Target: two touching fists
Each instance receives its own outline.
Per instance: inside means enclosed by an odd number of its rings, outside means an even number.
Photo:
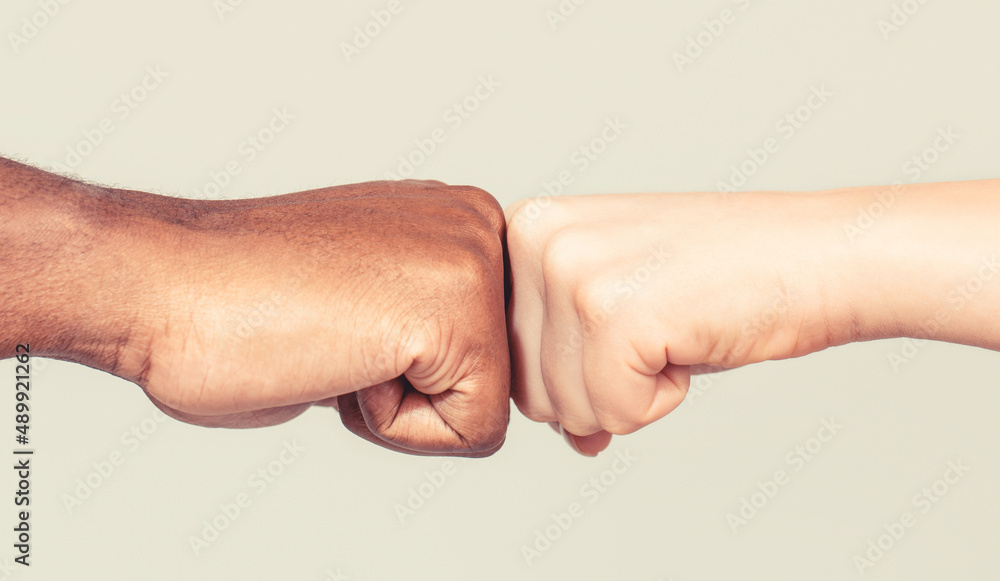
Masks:
[[[165,414],[203,426],[254,427],[283,423],[316,404],[337,407],[346,427],[379,446],[414,454],[490,455],[504,443],[511,397],[529,419],[553,423],[581,453],[594,454],[608,445],[611,435],[630,433],[668,414],[683,401],[693,372],[798,356],[853,341],[898,337],[942,340],[1000,350],[997,316],[1000,286],[986,284],[1000,272],[996,234],[1000,180],[848,189],[806,193],[760,192],[548,197],[520,202],[504,213],[494,198],[480,189],[428,181],[372,182],[256,199],[194,200],[88,185],[0,157],[0,256],[8,275],[0,283],[0,357],[12,357],[18,343],[30,343],[33,354],[79,362],[136,382]],[[876,223],[859,221],[859,211],[888,199],[894,208]]]
[[[577,450],[591,455],[607,446],[611,434],[628,434],[664,416],[680,404],[688,388],[692,365],[734,366],[820,348],[827,337],[793,298],[772,319],[748,332],[735,323],[792,293],[801,298],[811,287],[780,277],[772,250],[794,233],[757,229],[734,199],[708,194],[685,196],[596,196],[537,199],[515,205],[506,217],[494,198],[480,189],[420,181],[362,183],[258,199],[201,202],[112,189],[88,203],[103,234],[89,237],[91,256],[106,256],[117,294],[126,299],[105,318],[125,329],[115,346],[84,362],[137,382],[156,405],[175,418],[204,426],[255,427],[285,422],[315,404],[337,406],[344,424],[358,435],[393,450],[418,454],[490,455],[502,445],[508,423],[510,395],[527,418],[559,424]]]

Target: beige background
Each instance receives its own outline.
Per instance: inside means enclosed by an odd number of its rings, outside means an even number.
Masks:
[[[244,1],[221,19],[211,1],[71,1],[15,51],[10,41],[41,8],[35,0],[7,0],[0,9],[0,151],[43,166],[66,162],[67,151],[108,117],[114,129],[73,169],[88,180],[193,197],[234,159],[241,168],[221,196],[270,195],[326,185],[380,179],[437,127],[448,137],[413,175],[485,187],[506,204],[538,193],[563,170],[573,171],[568,193],[711,190],[766,139],[776,137],[781,147],[743,188],[796,190],[903,181],[939,181],[998,177],[1000,153],[1000,3],[986,0],[895,2],[915,13],[885,39],[878,23],[894,14],[892,0],[795,1],[586,2],[553,30],[545,16],[558,2],[401,1],[402,10],[349,64],[341,50],[386,2]],[[489,460],[463,462],[425,504],[402,524],[394,508],[445,462],[385,453],[347,433],[330,410],[317,409],[282,427],[246,432],[210,430],[153,420],[153,408],[135,386],[104,374],[58,361],[34,369],[33,566],[13,567],[12,533],[2,535],[0,579],[635,579],[850,579],[859,575],[854,559],[907,510],[917,521],[863,576],[872,579],[995,579],[1000,571],[1000,424],[996,421],[1000,354],[944,344],[925,344],[894,368],[889,355],[905,353],[902,339],[839,348],[794,361],[763,364],[698,381],[689,401],[660,423],[618,440],[598,459],[577,458],[551,431],[514,414],[506,446]],[[583,515],[530,565],[520,550],[573,502],[583,503]],[[791,479],[735,534],[726,519],[778,469]],[[188,541],[242,492],[253,502],[197,557]],[[735,18],[682,73],[673,57],[726,8]],[[584,172],[571,162],[575,151],[598,135],[608,117],[628,127]],[[276,106],[296,116],[251,162],[238,151],[242,140],[266,127]],[[924,515],[912,500],[958,459],[970,468]],[[822,85],[832,95],[789,140],[775,125]],[[442,116],[490,74],[500,85],[458,128]],[[949,127],[961,137],[926,171],[914,176],[904,165]],[[614,449],[639,458],[592,504],[580,488],[613,466]],[[247,479],[279,457],[285,440],[305,448],[264,491]],[[811,439],[830,416],[844,427],[807,462],[793,465],[786,457]],[[169,74],[122,120],[119,95],[141,84],[148,66]],[[63,500],[89,477],[100,485],[71,512]],[[125,460],[105,479],[90,473],[117,450]],[[134,449],[121,438],[133,426],[153,432]],[[13,473],[0,475],[0,498],[13,498]],[[1,432],[11,434],[13,396],[0,416]],[[0,364],[4,386],[13,383],[13,362]],[[13,523],[13,503],[5,499],[4,522]]]

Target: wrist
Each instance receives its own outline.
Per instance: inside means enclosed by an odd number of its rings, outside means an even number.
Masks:
[[[812,344],[805,348],[801,346],[793,356],[853,342],[907,336],[924,300],[913,286],[919,272],[928,266],[920,256],[919,247],[914,245],[914,234],[925,228],[916,216],[901,209],[903,189],[899,186],[849,188],[796,194],[789,204],[800,208],[786,226],[799,237],[790,279],[797,280],[804,296],[801,318],[803,328],[811,329]]]
[[[763,361],[797,357],[849,342],[876,338],[895,331],[882,321],[874,320],[870,313],[880,311],[881,296],[892,297],[892,290],[874,288],[879,281],[868,271],[879,271],[875,253],[855,243],[845,235],[844,225],[856,216],[856,209],[867,193],[854,190],[834,190],[802,193],[756,192],[727,197],[722,208],[717,210],[719,230],[708,237],[737,242],[725,262],[729,264],[732,289],[742,289],[737,300],[727,299],[729,311],[714,311],[713,317],[720,321],[719,337],[724,337],[721,361],[709,361],[727,368]]]
[[[149,245],[132,227],[135,217],[116,213],[110,190],[76,182],[23,166],[30,188],[8,199],[9,220],[1,226],[5,260],[15,274],[2,283],[5,291],[3,319],[7,328],[5,343],[30,342],[33,353],[80,363],[125,377],[137,376],[142,366],[142,344],[146,335],[141,319],[148,293],[141,283],[147,276],[149,260],[136,255]]]
[[[797,357],[855,340],[857,311],[865,289],[858,287],[855,260],[856,249],[847,243],[842,227],[850,214],[853,202],[840,190],[796,193],[764,192],[746,195],[750,205],[743,212],[770,226],[759,232],[767,244],[750,241],[751,256],[747,260],[761,260],[754,268],[765,277],[754,284],[756,288],[765,289],[761,300],[765,310],[752,318],[751,333],[744,333],[764,350],[751,358],[755,361]]]
[[[900,280],[899,262],[906,252],[905,244],[887,244],[885,227],[899,220],[898,209],[893,211],[899,196],[898,186],[843,188],[817,194],[829,199],[827,244],[831,250],[831,266],[824,281],[827,292],[825,300],[832,315],[828,321],[830,346],[895,337],[905,334],[905,324],[911,317],[908,306],[900,300],[900,293],[909,284]]]
[[[1000,215],[1000,199],[996,195],[997,180],[974,182],[902,185],[852,189],[841,192],[846,212],[843,226],[845,246],[852,259],[843,276],[851,281],[849,287],[852,334],[846,339],[855,341],[899,337],[909,337],[982,345],[992,335],[983,333],[984,317],[998,296],[998,287],[990,281],[1000,280],[1000,240],[996,235],[995,216]]]

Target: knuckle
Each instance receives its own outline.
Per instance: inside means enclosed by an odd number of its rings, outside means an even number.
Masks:
[[[498,268],[502,273],[503,257],[503,245],[500,234],[489,218],[476,212],[464,212],[452,222],[450,237],[451,243],[450,253],[454,255],[454,260],[448,260],[461,265],[486,268],[491,276],[495,274]],[[440,256],[444,258],[443,252]]]
[[[506,435],[506,427],[507,423],[506,418],[502,425],[498,425],[492,428],[479,431],[478,433],[471,437],[466,438],[469,452],[477,455],[477,457],[483,457],[491,455],[497,451],[505,441]]]
[[[448,244],[432,255],[422,257],[417,268],[410,273],[413,281],[425,290],[424,297],[435,303],[455,305],[452,301],[459,300],[463,301],[478,297],[491,302],[496,295],[502,297],[504,276],[502,248],[494,233],[490,241],[488,235],[474,229],[450,232]]]
[[[532,232],[529,222],[525,216],[534,200],[528,199],[519,201],[508,208],[507,213],[508,221],[506,234],[508,247],[511,253],[515,253],[515,250],[520,253],[531,249],[533,241]]]
[[[596,433],[601,430],[601,426],[593,421],[572,417],[560,417],[559,422],[566,432],[578,436],[584,436]]]
[[[646,425],[640,419],[618,416],[611,416],[607,417],[600,417],[599,422],[604,430],[614,435],[627,435],[637,431]]]
[[[607,319],[616,296],[615,282],[595,277],[589,277],[577,283],[571,297],[572,303],[581,321],[597,324]],[[590,329],[586,325],[585,330]]]
[[[505,215],[509,227],[511,222],[519,221],[524,218],[519,216],[521,211],[526,205],[535,200],[532,198],[528,198],[524,199],[518,200],[508,205],[504,210]]]
[[[452,200],[457,203],[463,215],[463,219],[475,224],[473,228],[487,232],[494,238],[498,238],[504,233],[506,226],[503,208],[493,195],[482,189],[472,186],[449,186]]]
[[[548,196],[520,200],[507,210],[508,222],[507,238],[512,254],[516,251],[530,251],[545,245],[549,236],[573,223],[568,202],[562,199]]]
[[[447,273],[453,284],[457,285],[465,295],[469,292],[480,293],[487,288],[497,287],[502,284],[503,277],[502,255],[500,249],[490,248],[478,250],[465,246],[455,251],[449,265],[450,267]]]
[[[550,235],[542,250],[541,263],[542,271],[546,284],[572,283],[578,278],[585,259],[588,235],[578,228],[566,227]]]
[[[496,406],[488,405],[489,411],[485,411],[481,408],[472,416],[467,416],[457,424],[450,423],[461,443],[455,448],[463,453],[476,455],[481,454],[490,455],[502,446],[505,440],[510,417],[510,410],[509,401],[505,396],[502,400],[498,400]]]
[[[472,186],[459,186],[463,195],[478,212],[489,220],[494,225],[499,227],[504,224],[504,215],[503,210],[496,198],[488,192],[480,188]]]
[[[540,401],[516,393],[513,398],[515,404],[522,415],[535,422],[550,422],[558,420],[551,406]]]

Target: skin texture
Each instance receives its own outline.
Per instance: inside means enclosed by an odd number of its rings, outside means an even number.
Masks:
[[[507,309],[513,371],[512,396],[520,410],[530,419],[552,423],[579,452],[592,456],[607,446],[613,434],[628,434],[668,414],[684,400],[693,372],[739,367],[761,361],[796,357],[848,342],[897,337],[934,339],[1000,350],[1000,180],[848,189],[809,193],[708,193],[557,197],[522,201],[508,208],[508,247],[512,268],[513,295]]]
[[[213,427],[259,427],[288,421],[316,403],[339,407],[344,425],[362,437],[390,449],[415,454],[486,456],[502,446],[509,415],[509,368],[504,316],[504,217],[496,201],[483,190],[431,182],[377,182],[327,188],[259,199],[214,201],[192,200],[90,186],[2,159],[0,167],[0,252],[7,276],[0,283],[0,311],[4,325],[0,357],[12,357],[17,343],[30,342],[32,354],[82,363],[137,383],[166,414],[186,422]]]

